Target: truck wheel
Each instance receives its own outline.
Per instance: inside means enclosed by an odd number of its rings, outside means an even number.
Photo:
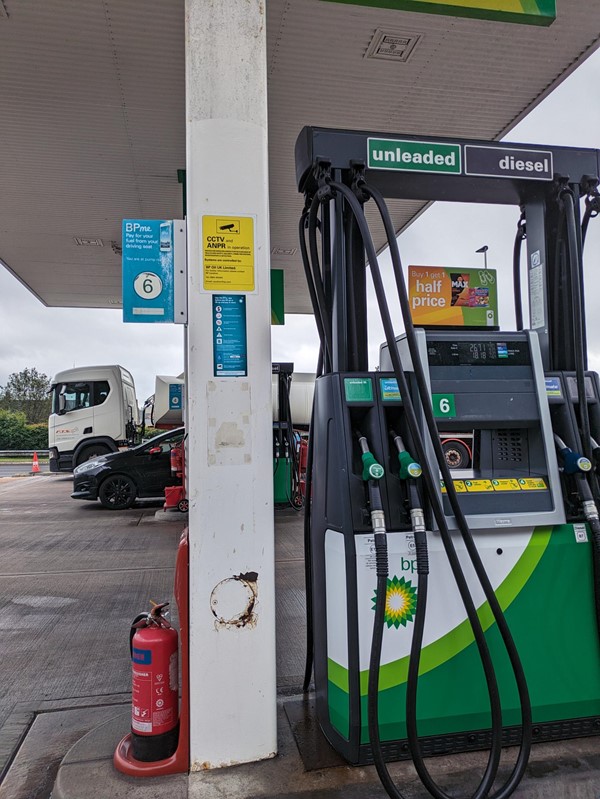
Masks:
[[[79,466],[80,464],[100,456],[108,454],[111,450],[104,444],[93,444],[82,449],[77,456],[75,466]]]
[[[133,505],[137,495],[137,489],[133,480],[125,475],[113,475],[106,478],[100,486],[98,496],[101,503],[105,508],[113,510],[121,510],[129,508]]]
[[[189,501],[187,498],[183,498],[185,499],[180,500],[177,507],[180,512],[184,513],[189,511]]]
[[[450,439],[442,442],[442,447],[447,464],[450,469],[461,469],[468,468],[471,464],[471,452],[466,444],[457,439]]]

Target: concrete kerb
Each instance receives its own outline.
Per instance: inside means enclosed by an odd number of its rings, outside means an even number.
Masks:
[[[137,779],[120,774],[114,768],[112,760],[115,747],[118,742],[129,729],[131,711],[121,712],[80,739],[67,753],[60,766],[52,793],[52,799],[80,799],[85,796],[98,796],[98,786],[103,785],[102,797],[113,799],[188,799],[188,776],[184,774],[157,778]]]
[[[8,771],[35,719],[40,714],[68,710],[104,707],[113,705],[117,706],[125,704],[129,707],[130,693],[98,697],[85,697],[50,700],[44,700],[33,702],[20,702],[16,704],[0,729],[0,784]]]
[[[273,759],[221,769],[201,771],[185,775],[139,780],[118,774],[111,763],[114,746],[129,727],[129,712],[123,712],[86,735],[69,750],[60,767],[51,799],[77,799],[93,794],[99,784],[103,785],[103,797],[114,799],[232,799],[384,799],[385,795],[373,767],[340,766],[305,772],[280,699],[279,708],[279,754]],[[526,776],[515,794],[515,799],[597,799],[600,795],[600,748],[597,737],[535,746]],[[485,753],[470,753],[457,756],[435,758],[429,764],[445,790],[464,794],[474,790],[482,774],[486,757]],[[391,764],[391,772],[407,799],[423,798],[424,792],[410,762]],[[505,761],[511,764],[517,750],[506,750]],[[502,772],[506,779],[511,767],[507,765]]]

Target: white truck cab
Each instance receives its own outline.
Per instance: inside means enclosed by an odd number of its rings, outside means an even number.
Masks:
[[[84,461],[134,444],[138,421],[138,409],[134,382],[131,373],[119,365],[74,368],[60,372],[55,377],[51,385],[52,409],[48,423],[50,462],[50,472],[69,471]]]

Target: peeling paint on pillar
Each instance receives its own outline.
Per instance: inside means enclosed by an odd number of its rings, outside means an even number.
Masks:
[[[215,445],[217,449],[225,447],[243,447],[245,443],[244,433],[235,422],[223,422],[218,429],[215,435]]]
[[[209,381],[207,385],[207,396],[208,412],[207,425],[209,430],[207,460],[209,466],[224,466],[247,465],[253,463],[251,426],[252,412],[252,394],[249,383],[245,381],[239,385],[240,392],[233,392],[227,381]]]
[[[227,578],[219,582],[212,590],[210,600],[211,611],[215,617],[215,627],[217,631],[224,629],[255,628],[258,620],[255,608],[258,597],[258,572],[248,572]]]

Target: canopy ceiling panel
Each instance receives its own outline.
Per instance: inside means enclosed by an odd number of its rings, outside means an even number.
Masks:
[[[182,212],[182,195],[176,172],[185,166],[184,55],[183,0],[144,0],[142,16],[139,0],[1,0],[9,15],[0,15],[0,105],[2,109],[0,159],[0,260],[46,304],[55,306],[114,307],[121,305],[120,256],[121,218],[178,218]],[[600,5],[596,0],[558,0],[558,17],[550,27],[540,27],[307,0],[267,0],[271,235],[272,265],[286,272],[286,311],[311,312],[298,251],[297,226],[304,199],[297,193],[294,177],[294,143],[304,124],[422,135],[462,136],[493,140],[502,136],[599,45]],[[367,55],[377,31],[417,42],[406,61],[380,60]],[[393,202],[393,222],[400,231],[423,209],[421,202]]]

